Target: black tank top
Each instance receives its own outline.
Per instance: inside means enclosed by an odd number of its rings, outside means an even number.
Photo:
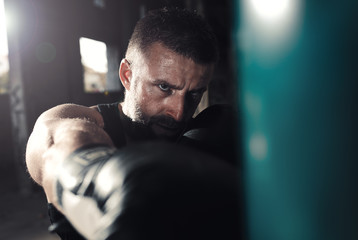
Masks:
[[[111,138],[111,139],[116,147],[116,148],[120,148],[126,145],[126,140],[122,123],[121,116],[123,113],[119,110],[118,106],[118,102],[114,103],[108,104],[101,104],[97,105],[97,109],[101,114],[103,118],[104,122],[104,129],[106,132]]]
[[[120,148],[126,145],[126,140],[124,132],[123,125],[121,121],[121,116],[122,112],[118,109],[118,102],[114,103],[106,104],[101,104],[97,105],[97,109],[101,114],[103,118],[104,122],[104,129],[111,138],[116,148]],[[62,240],[86,240],[74,228],[62,213],[61,213],[55,208],[53,204],[49,203],[48,206],[48,212],[50,219],[51,225],[49,228],[50,231],[59,235]]]

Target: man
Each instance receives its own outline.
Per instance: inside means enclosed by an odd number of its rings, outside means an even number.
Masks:
[[[45,112],[38,118],[28,142],[26,156],[26,161],[29,173],[34,180],[43,187],[50,205],[50,213],[55,229],[63,239],[82,239],[70,227],[63,223],[63,216],[53,208],[53,204],[61,211],[67,213],[62,204],[62,190],[58,193],[58,172],[68,155],[81,148],[91,146],[106,146],[104,152],[112,154],[112,149],[117,149],[130,144],[148,140],[159,139],[176,142],[186,130],[199,103],[203,94],[207,88],[218,56],[215,37],[209,26],[198,16],[188,11],[175,9],[162,9],[151,12],[145,17],[138,21],[129,43],[125,58],[121,62],[119,72],[120,79],[125,89],[124,102],[88,107],[71,104],[66,104],[55,107]]]

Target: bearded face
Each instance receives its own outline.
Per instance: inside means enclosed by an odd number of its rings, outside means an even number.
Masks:
[[[144,55],[139,53],[135,54],[130,60],[123,60],[121,64],[120,73],[121,81],[126,90],[125,100],[122,104],[124,114],[131,119],[134,123],[141,124],[148,128],[155,136],[170,139],[178,137],[182,132],[194,113],[208,84],[212,74],[213,65],[204,65],[198,64],[191,60],[174,52],[158,43],[154,43],[149,50],[149,54]]]

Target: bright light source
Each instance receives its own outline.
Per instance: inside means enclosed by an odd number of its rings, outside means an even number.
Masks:
[[[3,94],[8,92],[9,75],[9,68],[8,49],[7,33],[6,26],[6,22],[4,4],[3,0],[0,0],[0,94]]]
[[[302,0],[242,0],[241,7],[242,24],[239,38],[241,42],[242,51],[250,51],[260,53],[260,61],[266,61],[270,64],[273,63],[274,58],[279,59],[281,53],[285,53],[286,49],[290,48],[294,42],[298,32],[298,28],[300,21],[300,16]]]
[[[102,93],[107,94],[110,92],[120,91],[122,86],[120,83],[118,74],[119,60],[119,51],[117,46],[109,44],[109,45],[103,42],[87,38],[81,37],[79,40],[80,46],[80,50],[81,58],[83,69],[83,73],[84,89],[86,93]]]
[[[7,31],[6,28],[6,20],[5,13],[4,4],[3,0],[0,0],[0,55],[3,56],[7,56],[8,52]]]
[[[291,0],[251,0],[252,5],[254,9],[257,13],[259,17],[263,18],[263,20],[271,21],[276,20],[283,20],[281,19],[290,12],[290,5],[291,5],[293,1]]]
[[[107,66],[107,48],[105,43],[103,42],[97,41],[92,39],[81,37],[80,40],[80,51],[83,65],[92,69],[97,72],[106,73],[108,69]]]
[[[105,92],[106,90],[107,74],[108,68],[107,51],[107,47],[105,43],[87,38],[81,37],[79,41],[80,45],[80,51],[84,74],[84,88],[85,92]]]

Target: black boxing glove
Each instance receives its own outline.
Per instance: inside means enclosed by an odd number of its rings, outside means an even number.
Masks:
[[[235,168],[215,158],[182,146],[165,143],[146,143],[131,146],[118,150],[103,146],[79,149],[67,159],[59,171],[56,186],[58,201],[66,217],[79,232],[88,239],[122,239],[126,240],[159,239],[239,239],[240,229],[239,217],[240,211],[238,175]]]
[[[181,144],[186,145],[213,155],[230,163],[236,166],[240,164],[239,160],[241,153],[239,140],[239,125],[237,113],[231,105],[225,104],[217,104],[208,107],[196,116],[190,123],[186,131],[178,142]]]
[[[56,187],[56,193],[58,197],[58,203],[63,210],[65,216],[72,224],[76,230],[88,239],[105,239],[109,233],[103,233],[100,229],[107,229],[111,224],[113,218],[109,219],[106,215],[109,210],[106,205],[107,201],[117,197],[114,193],[116,188],[120,188],[121,184],[121,178],[115,176],[117,173],[113,171],[117,167],[118,162],[111,158],[116,150],[107,146],[92,146],[79,149],[70,155],[64,162],[58,172]],[[111,179],[107,182],[107,177]]]

